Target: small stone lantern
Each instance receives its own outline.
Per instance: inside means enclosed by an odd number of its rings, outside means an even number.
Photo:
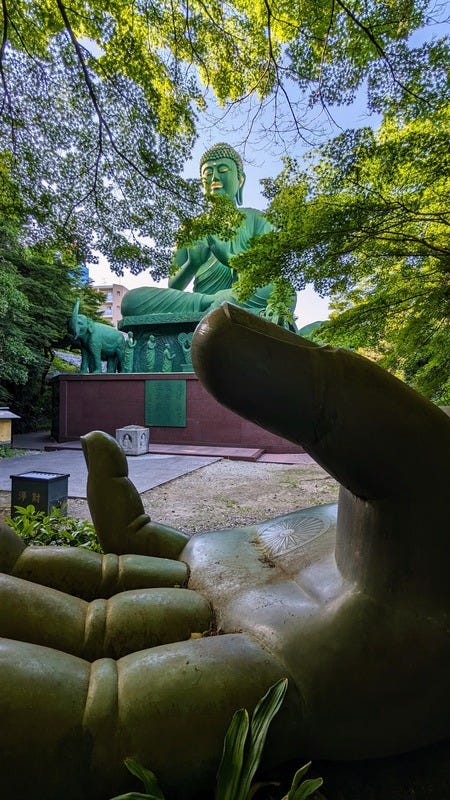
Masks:
[[[148,453],[149,445],[149,429],[143,426],[137,425],[129,425],[122,428],[116,429],[116,439],[118,443],[122,448],[127,456],[136,456]]]
[[[12,419],[20,419],[20,416],[11,412],[8,407],[0,407],[0,446],[7,447],[12,447]]]

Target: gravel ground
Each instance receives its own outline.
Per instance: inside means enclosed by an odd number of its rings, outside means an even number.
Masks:
[[[141,494],[145,510],[154,521],[165,523],[190,534],[206,530],[212,530],[251,524],[302,508],[337,501],[337,483],[319,466],[310,464],[290,465],[236,461],[223,459]],[[68,511],[71,516],[82,519],[91,519],[86,500],[69,499]],[[0,517],[10,514],[10,493],[0,491]]]
[[[149,490],[141,495],[145,510],[154,521],[165,523],[190,534],[206,530],[212,530],[251,524],[305,507],[337,501],[337,484],[320,467],[311,465],[293,466],[276,464],[240,462],[222,459],[198,470]],[[87,503],[78,499],[69,502],[69,513],[80,518],[90,518]]]

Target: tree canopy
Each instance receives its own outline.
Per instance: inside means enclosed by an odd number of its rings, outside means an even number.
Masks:
[[[288,160],[281,175],[276,180],[267,182],[266,191],[272,198],[269,215],[277,230],[256,242],[252,250],[232,262],[241,272],[241,291],[248,291],[252,286],[280,275],[293,281],[298,289],[311,282],[322,296],[330,294],[333,310],[330,321],[320,329],[320,340],[355,348],[374,357],[431,398],[444,404],[450,402],[450,195],[450,96],[431,113],[424,104],[421,113],[387,113],[381,126],[375,131],[368,128],[345,132],[311,155],[308,167]]]
[[[178,222],[202,208],[198,183],[182,180],[181,173],[195,140],[197,117],[211,92],[226,107],[247,102],[249,136],[259,128],[276,141],[313,138],[315,111],[351,102],[361,87],[367,87],[369,107],[384,115],[380,130],[347,131],[312,153],[306,168],[290,159],[278,179],[265,182],[275,229],[232,265],[239,270],[242,293],[272,280],[278,288],[277,302],[283,302],[283,279],[291,279],[298,288],[311,281],[321,294],[331,293],[336,313],[323,334],[331,340],[369,351],[434,399],[444,400],[448,351],[448,155],[449,41],[437,39],[412,47],[410,33],[430,21],[440,5],[421,0],[219,0],[71,0],[2,0],[0,54],[0,130],[2,310],[9,326],[0,329],[4,376],[15,358],[29,377],[39,344],[48,347],[37,323],[44,302],[53,309],[47,322],[56,337],[71,285],[71,267],[99,249],[119,275],[125,266],[135,273],[147,268],[155,279],[167,275]],[[24,289],[34,284],[35,298]],[[60,286],[55,283],[57,273],[64,276]],[[24,325],[33,329],[24,337]]]
[[[82,284],[80,270],[77,264],[77,253],[69,246],[63,251],[53,249],[49,246],[24,246],[22,242],[22,229],[25,224],[26,213],[17,187],[11,179],[8,162],[0,160],[0,404],[13,405],[15,411],[24,417],[26,424],[31,427],[45,407],[45,379],[53,357],[53,348],[64,343],[68,346],[67,333],[67,320],[73,308],[76,297],[81,297],[85,309],[93,317],[102,299],[98,292]]]
[[[303,136],[309,131],[308,112],[316,105],[350,102],[358,88],[367,80],[373,107],[383,103],[387,87],[398,93],[414,93],[424,82],[424,72],[407,68],[413,58],[405,43],[409,33],[427,20],[426,0],[282,0],[236,0],[226,3],[215,0],[113,0],[1,0],[0,84],[2,93],[2,113],[0,119],[0,150],[11,155],[11,167],[26,209],[27,221],[22,234],[30,244],[49,243],[56,247],[74,243],[86,258],[93,247],[102,252],[119,275],[125,266],[135,273],[147,268],[155,278],[167,274],[170,252],[179,219],[199,208],[198,186],[182,180],[180,175],[195,138],[196,114],[204,107],[206,92],[212,90],[220,103],[234,103],[255,95],[267,126],[268,103],[272,102],[273,116],[270,125],[273,134]]]

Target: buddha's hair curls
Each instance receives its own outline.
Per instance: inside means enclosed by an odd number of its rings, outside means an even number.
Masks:
[[[200,160],[200,173],[205,162],[221,158],[227,158],[233,160],[236,165],[239,178],[243,176],[244,172],[242,159],[238,152],[233,147],[226,143],[221,142],[214,145],[203,154]]]

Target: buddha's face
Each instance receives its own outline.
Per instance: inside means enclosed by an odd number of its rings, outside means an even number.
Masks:
[[[219,195],[227,195],[230,199],[234,200],[238,192],[244,181],[244,176],[239,177],[236,163],[231,159],[225,157],[221,157],[216,159],[212,159],[204,163],[201,170],[201,180],[205,194]]]

